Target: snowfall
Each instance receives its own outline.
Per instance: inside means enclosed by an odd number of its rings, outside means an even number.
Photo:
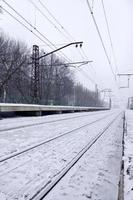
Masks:
[[[126,112],[126,129],[124,137],[124,158],[123,156],[124,164],[124,199],[127,200],[133,200],[133,110],[129,110],[127,111]]]
[[[116,119],[106,131],[97,141],[80,159],[69,171],[44,199],[49,200],[84,200],[88,199],[97,200],[118,200],[119,183],[122,155],[123,118],[123,113],[118,110],[112,110],[110,111],[87,112],[68,114],[53,115],[40,117],[28,117],[4,119],[0,120],[0,200],[29,200],[43,187],[56,179],[60,173],[77,154],[79,152],[101,132],[103,131],[108,124],[116,118]],[[131,185],[133,186],[132,162],[133,152],[130,145],[132,142],[131,134],[133,130],[133,113],[128,111],[128,129],[129,133],[125,137],[127,144],[125,148],[125,164],[130,173],[125,178],[125,180],[128,184],[125,189],[125,197],[129,200],[132,195],[132,190]],[[40,144],[45,141],[47,142],[39,146],[17,156],[16,154]],[[50,141],[48,141],[54,137],[59,137]],[[10,159],[9,158],[10,155],[15,156]],[[126,169],[124,173],[128,173]]]

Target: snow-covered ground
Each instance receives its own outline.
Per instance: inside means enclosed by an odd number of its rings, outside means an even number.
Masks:
[[[45,198],[45,200],[83,200],[89,199],[94,200],[118,200],[118,187],[120,171],[120,166],[122,155],[122,119],[119,118],[96,143],[80,160],[64,178],[60,182]]]
[[[8,124],[7,120],[3,120],[0,124],[0,130],[1,128],[0,135],[0,150],[1,148],[0,155],[0,159],[7,155],[11,153],[15,153],[28,147],[32,146],[41,142],[45,140],[62,134],[71,130],[92,122],[98,119],[100,119],[107,116],[111,116],[111,114],[115,112],[113,111],[106,111],[108,112],[103,111],[105,112],[100,112],[92,113],[90,116],[90,113],[74,114],[70,114],[66,116],[61,116],[61,115],[45,117],[33,118],[29,119],[27,123],[26,119],[22,119],[22,123],[20,118],[16,119],[16,124],[12,123],[13,121],[10,123],[10,119]],[[18,129],[14,129],[6,131],[6,132],[1,130],[6,129],[16,126],[16,127],[20,126],[29,125],[37,124],[39,125],[23,127]],[[68,120],[63,120],[61,119],[67,119]],[[4,121],[6,121],[6,125],[5,123]],[[57,121],[61,120],[63,121]]]
[[[124,137],[125,142],[124,149],[124,199],[127,200],[133,200],[133,110],[127,110],[126,113],[127,130]]]
[[[7,119],[1,121],[0,126],[1,130],[0,135],[0,154],[2,159],[5,156],[22,150],[37,143],[60,134],[70,131],[90,123],[96,120],[103,118],[103,119],[83,128],[71,132],[71,133],[50,142],[37,148],[27,152],[19,156],[0,163],[0,200],[21,200],[23,199],[28,200],[42,187],[50,182],[60,173],[82,148],[104,129],[108,124],[111,121],[117,116],[120,111],[106,111],[99,113],[100,112],[86,113],[80,113],[34,118],[28,118],[28,123],[26,120],[27,118]],[[105,198],[106,194],[102,192],[107,190],[109,195],[117,196],[120,164],[121,156],[122,121],[119,117],[118,119],[102,138],[94,145],[89,152],[85,154],[80,161],[70,172],[66,177],[67,177],[65,181],[61,182],[62,186],[57,186],[58,189],[53,190],[55,197],[51,196],[46,197],[49,199],[83,199],[90,198],[89,196],[93,194],[94,199],[109,199],[113,200],[113,198]],[[1,129],[12,127],[30,124],[33,123],[41,123],[40,122],[44,124],[5,131]],[[49,123],[44,123],[50,121],[60,119],[66,117],[72,117],[70,119]],[[68,180],[72,180],[70,185]]]
[[[59,120],[63,120],[71,118],[71,119],[80,117],[84,116],[88,116],[99,115],[107,113],[111,113],[113,111],[107,110],[109,111],[105,111],[87,112],[81,112],[71,114],[71,113],[62,114],[58,114],[48,115],[39,117],[26,117],[10,118],[6,118],[0,121],[0,133],[1,133],[5,130],[7,130],[13,128],[18,128],[23,126],[24,127],[28,125],[34,125],[42,123],[47,123]]]

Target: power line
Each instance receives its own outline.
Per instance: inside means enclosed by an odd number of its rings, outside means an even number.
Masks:
[[[23,23],[14,16],[4,8],[3,8],[5,11],[6,12],[17,21],[27,29],[31,32],[37,37],[44,43],[48,46],[49,46],[53,51],[55,47],[56,50],[56,46],[45,36],[35,27],[26,19],[19,13],[8,3],[4,0],[1,0],[12,10],[22,19],[31,27],[40,35],[47,41],[46,43],[44,40],[43,40],[36,34]],[[63,52],[59,53],[62,54],[65,58],[66,56],[66,60],[71,61]],[[48,42],[52,45],[49,45],[47,42]],[[54,48],[52,47],[50,46],[54,46]]]
[[[38,33],[48,42],[51,44],[52,45],[50,45],[43,40],[43,42],[53,50],[54,50],[55,47],[56,50],[56,46],[45,36],[43,35],[45,34],[43,34],[35,27],[27,20],[19,13],[10,5],[9,6],[9,2],[8,4],[5,0],[1,0],[11,9],[21,18],[30,26]],[[71,60],[62,52],[57,54],[62,54],[65,58],[66,56],[66,60],[69,61]],[[54,49],[53,47],[50,46],[54,46]],[[32,33],[34,32],[32,31],[31,31]]]
[[[11,9],[21,18],[29,25],[42,36],[50,43],[52,44],[45,36],[40,33],[40,31],[39,31],[27,20],[19,13],[8,3],[4,0],[1,0]],[[45,43],[45,44],[51,48],[51,46],[47,43]],[[13,16],[11,13],[10,15],[13,17]],[[17,21],[20,23],[20,22],[18,19]],[[23,23],[22,25],[26,27]],[[14,19],[16,20],[15,16]],[[7,13],[7,10],[6,11]],[[9,12],[8,13],[9,15]],[[29,29],[28,28],[28,30],[29,30]],[[53,44],[53,46],[54,46],[54,45]]]
[[[69,38],[55,25],[52,21],[53,20],[51,20],[46,16],[48,15],[45,15],[42,11],[32,0],[28,0],[41,14],[50,24],[52,24],[53,27],[67,39]]]
[[[32,28],[34,29],[32,30],[33,29],[31,29],[16,17],[3,7],[1,8],[9,15],[19,23],[25,28],[33,34],[41,41],[51,48],[51,49],[55,49],[52,47],[47,43],[48,42],[53,46],[56,47],[50,40],[47,39],[49,38],[47,38],[35,27],[25,18],[9,4],[4,0],[1,0],[11,9],[22,19]],[[84,76],[88,77],[89,80],[93,83],[95,83],[91,78],[84,73]],[[41,35],[45,40],[42,39],[41,37],[36,34],[33,30],[35,30],[35,31]],[[46,42],[45,39],[46,40],[48,41]]]
[[[77,41],[75,39],[67,30],[59,21],[52,13],[41,0],[38,0],[38,1],[40,4],[49,14],[55,21],[60,27],[60,28],[64,30],[64,32],[72,39],[70,40],[67,36],[67,38],[70,42],[72,40]],[[35,7],[48,21],[56,28],[58,27],[54,24],[56,23],[54,23],[40,10],[32,0],[27,0],[31,2],[34,7],[35,5]],[[83,60],[84,58],[84,57],[81,53],[79,49],[77,49],[80,54],[82,58]],[[81,48],[81,50],[83,53],[84,54],[83,50]],[[57,30],[61,32],[59,33],[62,33],[59,29]],[[86,56],[85,56],[86,58],[88,57]]]
[[[41,5],[49,14],[60,27],[65,32],[67,36],[65,36],[63,32],[58,29],[56,25],[54,24],[56,23],[54,23],[50,20],[49,19],[45,14],[44,16],[44,13],[37,7],[35,3],[34,4],[32,0],[27,0],[29,1],[37,8],[35,9],[39,9],[38,10],[51,24],[62,34],[63,34],[63,36],[69,40],[67,41],[71,41],[70,42],[74,40],[75,42],[76,40],[75,39],[67,30],[52,13],[46,6],[46,5],[43,4],[41,0],[38,0]],[[84,58],[79,50],[80,49],[77,49],[82,59],[84,59]]]
[[[19,23],[25,28],[33,34],[40,40],[44,43],[48,45],[46,42],[35,33],[22,22],[9,12],[3,7],[2,8],[3,10],[14,19]]]
[[[67,30],[59,21],[52,13],[53,12],[49,12],[51,11],[45,6],[47,5],[44,5],[44,2],[43,4],[41,0],[38,0],[39,2],[42,6],[49,14],[55,21],[60,27],[62,30],[63,28],[63,30],[69,37],[70,38],[73,40],[76,40],[74,38]]]
[[[76,41],[74,37],[67,31],[67,28],[66,30],[62,24],[61,26],[61,24],[49,10],[42,2],[41,0],[38,0],[40,4],[49,14],[55,21],[60,27],[62,29],[63,29],[64,32],[61,31],[52,20],[49,19],[45,13],[44,15],[44,13],[32,0],[28,0],[41,14],[44,18],[50,22],[50,24],[52,24],[57,31],[61,33],[60,34],[64,36],[69,42],[74,41],[72,40]],[[84,58],[79,50],[78,51],[82,59],[84,59]],[[65,35],[64,33],[65,31]]]
[[[41,0],[38,0],[39,2],[42,6],[49,14],[55,21],[66,33],[72,40],[77,41],[75,39],[67,30],[59,21],[52,13],[46,6],[45,4],[44,6],[44,2],[43,4]],[[88,59],[88,58],[83,49],[84,48],[81,49],[82,53],[81,53],[79,49],[77,49],[79,53],[83,60],[84,58]],[[94,0],[93,1],[92,6],[93,4],[92,8],[94,5]],[[90,62],[88,65],[89,67]],[[92,66],[93,70],[94,70],[94,69]],[[94,72],[96,73],[95,70]],[[32,0],[28,0],[30,1]]]
[[[39,2],[42,6],[49,14],[60,27],[62,30],[63,28],[63,30],[68,36],[69,38],[70,36],[69,42],[70,40],[70,39],[76,41],[75,39],[67,30],[59,21],[52,13],[41,0],[38,0]],[[83,49],[84,48],[81,48],[81,52],[79,49],[77,49],[82,59],[84,60],[84,58],[88,60],[88,58]],[[93,1],[92,4],[92,8],[94,5],[94,0],[92,0]],[[87,65],[90,67],[88,63]]]
[[[117,64],[116,63],[116,58],[115,54],[112,40],[110,30],[108,21],[106,12],[103,0],[101,0],[102,4],[102,6],[103,10],[106,23],[108,33],[110,42],[113,55],[115,65],[117,73],[119,71],[118,68]]]
[[[86,0],[88,6],[93,20],[95,26],[98,34],[103,48],[108,62],[112,73],[114,77],[114,78],[116,82],[116,76],[113,70],[113,68],[111,64],[111,62],[108,55],[106,48],[104,44],[103,38],[102,37],[97,23],[92,10],[90,4],[88,0]]]

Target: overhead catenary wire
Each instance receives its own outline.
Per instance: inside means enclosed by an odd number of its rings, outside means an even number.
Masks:
[[[28,0],[41,14],[51,25],[52,23],[52,26],[66,38],[69,42],[76,41],[74,37],[67,31],[67,28],[66,30],[62,24],[61,26],[61,24],[54,16],[44,4],[41,0],[38,0],[38,1],[40,4],[49,14],[55,21],[59,26],[61,29],[61,31],[54,22],[48,18],[46,14],[44,14],[44,12],[32,1],[34,0]],[[82,59],[84,59],[84,58],[79,50],[80,49],[77,49]],[[62,30],[63,28],[63,32]]]
[[[3,7],[2,6],[2,10],[3,10],[14,19],[19,23],[25,28],[33,34],[41,41],[45,43],[47,45],[48,45],[44,40],[35,33],[22,22],[13,15],[7,10]]]
[[[34,26],[26,19],[17,11],[8,3],[4,0],[1,0],[7,5],[9,5],[7,6],[11,8],[9,9],[11,9],[22,19],[32,28],[33,28],[33,30],[31,29],[27,26],[21,21],[7,10],[4,8],[2,9],[14,19],[18,22],[25,28],[33,34],[41,41],[51,48],[52,49],[54,49],[53,46],[56,48],[56,47],[53,43],[52,44],[50,40],[47,39],[49,38],[47,38]],[[44,40],[34,32],[34,30],[44,38],[45,40]],[[93,80],[88,76],[89,81],[90,79]],[[46,40],[48,41],[46,43],[45,39]],[[90,81],[93,82],[94,84],[94,81]],[[50,43],[51,45],[48,44]]]
[[[1,0],[12,10],[23,20],[32,28],[34,29],[32,30],[28,27],[16,17],[7,10],[6,9],[2,7],[3,10],[18,22],[28,30],[32,33],[40,40],[48,46],[53,50],[56,49],[56,46],[43,34],[35,27],[25,18],[17,11],[8,3],[4,0]],[[57,54],[62,54],[65,58],[67,61],[72,61],[62,52]],[[45,41],[35,33],[33,32],[35,31],[45,39],[47,41]]]
[[[67,35],[68,35],[67,39],[70,41],[74,41],[72,40],[76,41],[75,39],[59,21],[52,13],[41,0],[38,0],[38,1],[40,4],[47,12],[54,20],[59,26],[62,30],[63,28],[63,30],[66,34]],[[32,0],[29,0],[41,13],[56,29],[58,27],[54,24],[56,23],[54,23],[50,20],[49,19],[45,14],[44,16],[44,12],[43,14],[42,11],[34,4]],[[81,52],[79,49],[77,49],[82,59],[86,58],[87,60],[88,58],[85,53],[83,49],[84,48],[81,48]],[[90,67],[89,63],[88,66]],[[94,2],[93,3],[94,5]]]
[[[115,65],[116,71],[118,73],[119,73],[118,66],[117,65],[115,53],[113,44],[110,30],[107,16],[106,11],[104,4],[104,2],[105,1],[101,0],[102,4],[103,11],[104,15],[107,28],[108,33],[111,46],[113,57]]]
[[[117,65],[115,53],[113,44],[110,30],[107,16],[106,11],[104,4],[104,2],[105,1],[101,0],[103,11],[104,15],[107,28],[109,38],[112,51],[112,53],[114,61],[115,67],[115,73],[119,73],[118,66]],[[120,93],[118,84],[117,82],[117,87],[119,95],[120,97]]]
[[[44,5],[44,2],[43,4],[41,0],[38,0],[43,7],[50,15],[57,23],[66,33],[67,35],[68,33],[68,37],[69,35],[71,39],[75,41],[77,41],[75,39],[67,30],[59,21],[52,13],[53,12],[49,12],[51,11],[45,6],[47,5]],[[88,58],[84,50],[83,51],[83,46],[81,49],[82,53],[80,52],[79,52],[82,58],[84,59],[84,58],[88,59]],[[93,1],[92,4],[94,7],[94,0],[91,1]],[[87,64],[90,65],[90,63]],[[92,66],[93,70],[94,70],[94,69]]]
[[[52,25],[60,34],[64,36],[65,39],[70,39],[55,25],[57,24],[53,23],[53,21],[49,19],[50,18],[46,16],[48,15],[44,14],[44,13],[32,0],[28,0],[38,11],[51,25],[52,23]]]
[[[21,18],[29,25],[40,34],[46,39],[47,43],[46,41],[45,44],[51,48],[51,47],[47,42],[49,42],[50,44],[50,42],[45,36],[40,33],[40,31],[39,31],[27,20],[18,12],[8,3],[4,0],[1,0],[11,9]],[[17,20],[17,18],[15,17],[10,13],[11,16],[16,20],[20,23],[20,20]],[[28,26],[24,25],[25,24],[21,22],[21,25],[25,26],[26,29],[27,27]],[[33,31],[28,28],[28,31],[29,29],[32,33]],[[6,9],[2,7],[4,10]],[[7,10],[5,11],[7,12]],[[8,13],[9,15],[9,11]]]
[[[41,0],[38,0],[39,2],[42,6],[49,14],[55,21],[64,31],[70,38],[70,39],[67,37],[68,40],[71,41],[73,40],[76,41],[74,37],[66,30],[68,29],[65,29],[63,25],[58,21],[60,20],[57,20],[57,19],[44,4]],[[50,20],[48,18],[45,14],[44,16],[44,12],[43,14],[42,11],[34,4],[32,0],[29,0],[41,13],[46,19],[48,19],[48,20],[52,25],[56,27],[56,25]],[[83,60],[86,56],[87,59],[87,57],[82,49],[81,47],[82,54],[78,48],[78,53],[79,51],[80,55],[82,58]],[[87,79],[88,76],[88,78],[92,83],[97,84],[87,75],[85,75],[84,71],[82,74],[84,74],[84,75]]]
[[[14,19],[18,22],[29,31],[32,33],[39,39],[47,45],[49,45],[43,40],[41,39],[43,38],[41,38],[29,28],[22,22],[13,15],[3,7],[1,8]],[[89,78],[89,79],[93,84],[94,82],[91,78],[86,75],[85,74],[84,72],[81,73],[85,75],[83,76],[87,76],[85,77]],[[81,71],[80,70],[80,72],[81,72]]]
[[[49,14],[55,21],[66,34],[68,35],[69,39],[74,40],[76,40],[74,38],[67,30],[59,21],[52,13],[46,6],[47,5],[43,5],[45,4],[40,0],[38,0],[39,2],[42,6]]]
[[[16,17],[3,7],[1,8],[14,19],[19,23],[25,28],[33,34],[40,40],[47,45],[51,48],[51,46],[49,46],[50,45],[46,42],[40,37],[35,33],[32,31],[34,30],[32,30],[28,27],[22,22],[18,19],[16,18],[18,17]],[[20,17],[24,19],[23,20],[29,24],[30,24],[23,16],[20,15],[22,14],[20,14],[14,9],[11,7],[17,14],[19,14],[19,16],[22,16]],[[88,77],[91,82],[94,83],[94,82],[91,78],[86,75],[84,74],[86,73],[81,73],[85,75],[84,76]],[[32,26],[31,24],[32,27],[33,28],[35,27]],[[4,2],[6,1],[4,0],[3,0]]]
[[[72,40],[76,41],[74,37],[73,38],[72,34],[69,33],[69,32],[60,22],[52,13],[46,6],[47,5],[43,5],[45,4],[40,0],[38,0],[39,2],[42,6],[49,14],[55,21],[66,33],[70,38]],[[82,58],[87,58],[88,60],[87,56],[84,51],[83,48],[81,48],[82,54],[79,52]],[[92,3],[94,6],[94,0],[91,1],[93,1]]]
[[[104,51],[106,57],[109,65],[112,73],[115,81],[116,81],[116,75],[113,70],[113,68],[111,64],[111,62],[108,55],[104,42],[101,34],[97,23],[92,10],[90,5],[89,0],[86,0],[87,4],[89,8],[89,10],[90,12],[95,26],[99,37]]]
[[[64,31],[66,31],[66,35],[68,32],[68,35],[69,35],[71,39],[75,40],[75,38],[69,33],[66,28],[65,29],[64,26],[58,21],[60,20],[56,20],[58,19],[51,13],[53,12],[49,12],[51,11],[45,6],[47,5],[44,5],[44,2],[43,4],[41,0],[37,0],[40,2],[40,5],[41,3],[44,8],[51,16],[57,23],[63,30],[64,28]],[[82,55],[81,52],[80,52],[79,52],[81,56],[83,59],[84,57],[88,59],[87,57],[88,57],[85,53],[82,47],[81,51],[82,51]],[[113,75],[115,79],[116,82],[116,76],[113,70],[112,66],[109,67],[111,67],[111,70]],[[96,73],[93,66],[92,67],[92,63],[89,63],[89,64],[92,68],[93,69],[95,74],[96,74]],[[92,0],[92,10],[94,7],[94,0]],[[109,64],[110,66],[111,65],[111,62],[109,61],[108,60]],[[79,49],[77,50],[79,51]]]
[[[46,6],[45,4],[44,6],[44,2],[43,4],[41,0],[38,0],[43,7],[55,21],[66,33],[70,38],[72,40],[77,41],[75,39],[67,30],[59,21],[52,13]],[[88,59],[88,58],[83,49],[83,47],[81,48],[82,54],[79,50],[78,48],[78,50],[83,60],[84,58]],[[88,76],[88,78],[91,82],[95,84],[95,82],[87,75],[85,75],[84,71],[82,74],[87,78]],[[94,6],[94,0],[92,0],[93,2],[92,1],[92,6]],[[90,64],[91,63],[86,64],[89,66]],[[93,69],[93,70],[95,69],[91,66]],[[96,73],[95,70],[94,72]]]
[[[76,40],[69,32],[68,30],[67,32],[67,30],[52,13],[41,0],[38,0],[38,1],[40,4],[48,13],[54,20],[59,26],[62,30],[63,28],[64,33],[65,32],[67,36],[66,38],[69,40],[67,41],[73,42],[71,41],[76,41]],[[40,10],[41,9],[37,7],[35,3],[34,4],[32,0],[27,0],[29,1],[33,4],[44,17],[57,29],[57,27],[55,23],[54,23],[50,20],[49,19],[45,14],[44,16],[44,13]],[[82,59],[84,59],[84,56],[82,54],[79,50],[80,49],[77,49]],[[61,33],[64,35],[63,32],[58,29],[60,32]],[[82,49],[81,50],[82,52]]]

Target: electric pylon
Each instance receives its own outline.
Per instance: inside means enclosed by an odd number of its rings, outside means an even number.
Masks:
[[[32,103],[39,104],[40,102],[40,75],[39,60],[39,46],[35,45],[33,45],[32,56],[32,64],[31,79],[31,97]]]

